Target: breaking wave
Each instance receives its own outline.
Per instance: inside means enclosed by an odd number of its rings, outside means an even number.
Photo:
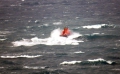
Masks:
[[[32,46],[40,44],[49,45],[78,45],[80,41],[81,42],[85,42],[81,40],[78,40],[74,39],[80,36],[83,36],[81,34],[71,31],[72,32],[70,36],[66,37],[62,37],[60,36],[61,30],[60,28],[57,29],[53,30],[51,33],[50,37],[42,39],[37,37],[36,37],[29,39],[23,39],[19,41],[15,41],[11,43],[15,46]]]
[[[43,55],[20,55],[16,56],[0,56],[2,58],[34,58],[42,56]]]
[[[59,64],[62,65],[71,65],[75,64],[86,65],[90,65],[95,64],[93,65],[102,64],[107,64],[111,65],[116,64],[116,63],[112,61],[108,61],[101,58],[97,58],[99,59],[92,59],[94,60],[89,59],[85,61],[65,61]]]
[[[23,66],[23,68],[30,69],[45,69],[50,67],[45,66],[41,67],[35,66],[36,67],[32,66]]]
[[[98,24],[96,25],[92,25],[82,26],[82,28],[90,29],[94,29],[105,28],[112,27],[116,27],[114,25],[102,24]]]

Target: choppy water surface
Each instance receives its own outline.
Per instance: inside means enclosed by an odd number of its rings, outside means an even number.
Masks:
[[[119,32],[120,28],[119,23],[120,25],[120,16],[119,12],[120,12],[119,6],[120,1],[118,0],[90,0],[92,1],[86,0],[1,0],[0,3],[0,73],[3,74],[119,74],[120,70],[120,34]],[[69,37],[65,38],[66,37],[60,37],[59,35],[61,31],[65,26],[69,27],[72,33]]]

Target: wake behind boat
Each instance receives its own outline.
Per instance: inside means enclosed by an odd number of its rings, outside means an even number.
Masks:
[[[81,34],[74,32],[70,30],[69,29],[70,33],[70,34],[66,36],[61,36],[61,34],[63,31],[59,28],[54,30],[51,32],[51,33],[50,37],[44,38],[44,39],[36,37],[29,39],[23,39],[19,41],[15,41],[11,43],[15,46],[32,46],[40,44],[49,45],[78,45],[80,41],[81,42],[84,42],[81,40],[76,40],[75,38],[82,36]]]

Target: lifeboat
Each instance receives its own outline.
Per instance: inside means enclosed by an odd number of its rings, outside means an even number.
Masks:
[[[65,27],[61,33],[60,36],[67,37],[71,34],[71,33],[68,27]]]

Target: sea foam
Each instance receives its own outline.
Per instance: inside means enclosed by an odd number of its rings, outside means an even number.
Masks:
[[[82,64],[86,65],[85,64],[87,65],[96,64],[107,64],[111,65],[116,62],[111,61],[108,61],[101,58],[97,58],[99,59],[90,59],[83,61],[65,61],[59,64],[62,65],[68,65],[79,64],[83,65]]]
[[[82,26],[82,28],[93,29],[97,29],[107,26],[107,24],[97,24],[99,25],[94,25]]]
[[[13,56],[0,56],[2,58],[34,58],[42,56],[43,55],[17,55]]]
[[[79,40],[73,39],[83,35],[80,34],[75,32],[72,32],[70,36],[66,37],[62,37],[60,36],[61,30],[60,28],[53,30],[51,33],[50,37],[42,39],[42,38],[35,37],[30,39],[23,39],[19,41],[16,41],[12,42],[13,46],[32,46],[40,44],[49,45],[78,45],[80,41],[81,42],[85,42],[81,40]]]
[[[72,64],[81,63],[81,61],[65,61],[59,64],[64,65],[68,65]]]

